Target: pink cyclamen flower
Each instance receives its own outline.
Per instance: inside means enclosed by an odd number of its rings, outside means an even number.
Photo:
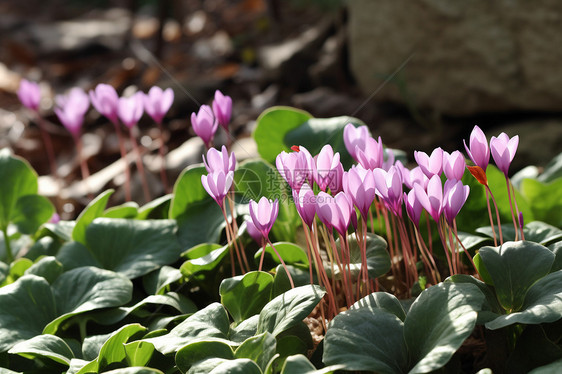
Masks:
[[[443,210],[443,191],[440,177],[438,175],[434,175],[429,181],[426,190],[421,185],[417,184],[414,185],[414,189],[416,198],[436,222],[439,222],[439,218]]]
[[[153,86],[144,97],[144,109],[147,114],[157,123],[161,123],[164,117],[169,110],[174,100],[174,93],[172,89],[168,88],[164,90],[157,86]]]
[[[309,152],[305,147],[299,146],[297,152],[292,152],[288,153],[283,150],[276,158],[276,166],[280,174],[293,190],[299,191],[302,185],[306,182],[313,183],[313,179],[315,164],[314,160]]]
[[[343,139],[347,150],[354,160],[358,161],[356,151],[356,147],[364,151],[366,141],[370,136],[369,131],[367,126],[363,126],[355,127],[352,123],[348,123],[344,128],[343,133]]]
[[[395,164],[395,156],[394,151],[388,148],[387,148],[383,150],[384,157],[384,161],[382,167],[383,169],[387,171],[389,170],[391,166]]]
[[[414,157],[416,161],[425,175],[430,178],[434,175],[441,175],[443,168],[443,150],[439,147],[433,150],[429,157],[425,152],[418,151],[414,151]]]
[[[227,131],[231,118],[232,112],[232,100],[230,96],[223,95],[219,90],[216,90],[213,102],[212,103],[212,109],[215,117],[220,125]]]
[[[278,200],[272,201],[268,199],[264,196],[262,196],[258,203],[253,200],[250,200],[249,207],[250,215],[253,223],[258,232],[260,232],[264,239],[268,239],[269,233],[273,226],[278,215],[279,209],[279,204]]]
[[[126,127],[130,129],[136,125],[142,116],[144,108],[144,93],[138,91],[133,95],[129,97],[120,97],[118,104],[118,115],[120,119]]]
[[[388,172],[380,168],[373,170],[373,174],[375,179],[376,194],[382,198],[386,205],[395,215],[400,216],[402,215],[403,184],[401,172],[396,166],[391,166]]]
[[[261,246],[265,246],[265,239],[262,235],[262,233],[258,230],[254,224],[251,219],[245,219],[246,226],[246,230],[251,237]]]
[[[334,197],[322,191],[321,190],[316,199],[317,206],[316,211],[319,218],[329,229],[335,228],[338,233],[342,235],[346,235],[347,228],[350,222],[351,216],[353,209],[353,204],[345,192],[340,192]]]
[[[234,172],[236,165],[236,161],[235,154],[231,153],[229,157],[226,147],[223,145],[220,153],[216,148],[210,148],[207,152],[207,159],[203,154],[203,160],[205,167],[209,173],[212,173],[220,170],[227,174],[230,171]]]
[[[41,95],[40,92],[40,88],[38,84],[34,82],[29,81],[23,78],[17,91],[18,98],[24,106],[34,111],[38,111],[39,109]]]
[[[321,150],[316,159],[316,166],[314,170],[314,180],[322,191],[324,191],[328,188],[334,193],[341,191],[342,187],[341,183],[343,174],[343,167],[340,161],[340,155],[337,151],[334,155],[331,145],[327,144]]]
[[[460,210],[465,203],[468,197],[470,190],[469,186],[464,186],[460,180],[447,180],[444,185],[443,208],[443,212],[446,219],[451,226],[453,221],[460,211]]]
[[[493,136],[490,141],[490,147],[492,156],[497,166],[504,174],[507,179],[509,167],[516,153],[519,141],[519,136],[517,135],[510,139],[508,135],[502,132],[497,138]]]
[[[443,155],[443,171],[446,177],[450,180],[461,180],[463,175],[466,168],[466,164],[465,159],[462,153],[457,150],[450,154],[444,150]]]
[[[308,184],[304,183],[298,192],[296,189],[292,191],[294,201],[297,211],[305,224],[310,228],[313,224],[316,212],[316,197],[314,193]]]
[[[472,131],[470,137],[469,143],[470,147],[468,147],[465,140],[463,140],[466,152],[473,163],[481,168],[482,168],[485,172],[489,163],[490,153],[490,149],[485,135],[481,129],[477,126],[475,126]]]
[[[89,94],[91,102],[95,109],[101,114],[110,120],[111,122],[116,123],[118,116],[119,97],[117,93],[113,87],[109,85],[105,84],[98,84],[94,90],[90,90]]]
[[[378,141],[371,137],[367,138],[363,149],[360,149],[357,145],[355,150],[358,161],[358,163],[366,169],[374,170],[374,169],[382,167],[384,162],[384,153],[382,141],[379,135]]]
[[[80,88],[76,87],[71,89],[67,95],[58,95],[55,99],[57,106],[54,110],[61,123],[75,138],[79,136],[85,115],[89,108],[90,102],[88,95]]]
[[[413,189],[408,192],[408,194],[404,193],[404,199],[407,213],[410,220],[414,223],[416,227],[419,227],[419,223],[422,211],[423,211],[423,207],[415,195],[415,191]]]
[[[207,105],[201,105],[201,106],[197,114],[192,112],[191,117],[191,122],[193,129],[197,136],[199,136],[208,147],[211,142],[218,127],[218,123],[212,112],[211,108]]]
[[[233,172],[231,171],[225,173],[221,170],[209,174],[201,176],[202,185],[207,192],[217,203],[222,209],[225,197],[230,189],[232,185],[233,179]]]
[[[372,170],[366,169],[359,165],[360,166],[353,166],[348,172],[344,172],[343,177],[343,189],[349,198],[350,197],[354,204],[359,210],[363,218],[367,219],[368,212],[374,200],[376,192],[375,184],[375,180]]]

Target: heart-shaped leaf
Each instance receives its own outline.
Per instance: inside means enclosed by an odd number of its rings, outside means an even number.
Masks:
[[[276,340],[272,335],[266,332],[253,337],[246,340],[235,350],[235,358],[245,358],[250,359],[256,363],[264,372],[268,364],[274,356],[276,352]]]
[[[270,273],[254,271],[241,276],[224,279],[219,288],[219,293],[221,296],[221,302],[229,312],[233,318],[236,324],[254,315],[259,314],[263,307],[270,301],[273,284],[273,277]]]
[[[384,292],[374,292],[361,299],[355,303],[350,307],[350,310],[359,309],[370,310],[374,310],[385,311],[395,315],[402,321],[404,321],[406,317],[406,314],[400,302],[394,295]]]
[[[139,207],[137,203],[130,201],[131,202],[126,202],[118,206],[112,207],[104,211],[102,216],[106,218],[135,218],[138,214],[138,209]]]
[[[295,108],[281,106],[277,106],[268,109],[261,114],[258,118],[256,128],[253,135],[257,145],[259,154],[262,158],[270,163],[274,163],[277,156],[281,151],[290,151],[290,146],[302,144],[300,142],[287,145],[285,142],[285,136],[291,130],[300,126],[312,117],[309,113]]]
[[[278,242],[273,244],[279,254],[286,264],[297,265],[308,267],[309,262],[306,251],[297,245],[289,242]],[[264,269],[273,268],[282,263],[281,262],[270,244],[267,244],[264,257]],[[260,258],[264,249],[262,248],[256,252],[254,256],[254,261],[256,265],[259,264]]]
[[[498,300],[504,309],[511,311],[518,311],[521,307],[528,289],[539,279],[548,274],[554,261],[554,255],[548,248],[536,243],[524,241],[506,242],[500,247],[484,247],[480,249],[479,254],[494,283],[495,288]]]
[[[68,244],[62,247],[56,258],[64,265],[65,269],[70,269],[76,266],[91,265],[114,271],[123,274],[131,279],[144,275],[164,265],[176,261],[180,255],[180,248],[175,235],[176,227],[174,220],[158,220],[146,221],[102,218],[98,218],[88,225],[86,232],[86,247],[73,244]]]
[[[35,233],[41,225],[49,220],[52,216],[55,210],[51,202],[43,196],[34,194],[20,197],[17,201],[12,212],[11,222],[17,227],[19,232],[30,235]]]
[[[317,286],[312,286],[308,285],[294,288],[276,297],[263,308],[260,314],[258,325],[257,333],[260,334],[267,331],[276,337],[278,335],[301,321],[312,312],[314,308],[321,300],[325,293],[323,289]]]
[[[148,294],[163,294],[166,287],[171,284],[180,280],[182,276],[180,270],[170,266],[162,266],[162,267],[148,274],[143,277],[143,285],[145,289]]]
[[[411,362],[416,364],[408,373],[427,373],[440,368],[446,364],[468,336],[472,333],[477,319],[478,313],[484,301],[484,296],[478,288],[471,284],[462,284],[442,283],[424,290],[411,306],[404,323],[404,336],[410,355]]]
[[[556,321],[562,317],[562,269],[561,270],[551,273],[540,279],[527,290],[522,307],[516,312],[500,316],[485,324],[488,329],[498,329],[515,323],[528,324],[538,324],[552,322]]]
[[[281,374],[290,374],[294,373],[305,374],[331,374],[344,367],[342,365],[338,365],[322,368],[324,369],[317,370],[311,362],[302,354],[287,357],[281,371]]]
[[[538,243],[545,245],[554,241],[562,239],[562,230],[543,222],[537,221],[533,221],[524,226],[524,230],[525,240]],[[506,224],[501,226],[504,241],[511,241],[515,240],[515,231],[513,225],[508,225]],[[477,228],[476,231],[489,236],[493,238],[493,234],[491,226]]]
[[[187,374],[203,374],[207,373],[218,374],[262,374],[262,372],[256,363],[248,359],[238,359],[230,360],[219,358],[208,358],[210,359],[203,360],[191,367]]]
[[[74,356],[72,350],[64,340],[58,336],[46,334],[47,335],[38,335],[28,340],[18,343],[7,352],[11,354],[18,354],[29,359],[42,358],[48,358],[64,365],[70,365],[70,361]]]
[[[226,311],[222,305],[217,303],[213,303],[192,315],[175,327],[167,334],[152,338],[142,340],[152,343],[158,351],[165,355],[173,353],[177,351],[184,346],[197,341],[208,340],[222,341],[228,344],[229,342],[227,338],[230,327],[230,322]]]
[[[188,344],[182,348],[176,353],[175,360],[177,367],[182,373],[186,373],[193,365],[200,361],[210,358],[220,358],[228,360],[234,359],[234,353],[231,347],[226,343],[219,341],[199,341]]]
[[[152,344],[147,342],[141,341],[135,341],[130,343],[124,344],[126,360],[129,366],[133,367],[136,366],[141,367],[146,365],[150,360],[153,354],[155,348]]]
[[[48,282],[52,284],[63,272],[63,268],[61,263],[57,261],[55,257],[51,256],[46,256],[41,258],[31,266],[25,270],[25,274],[33,274],[45,278]]]
[[[120,274],[110,271],[93,267],[83,267],[68,271],[59,276],[52,286],[53,294],[55,300],[57,313],[58,318],[54,319],[44,328],[43,333],[48,334],[54,334],[62,322],[75,315],[85,312],[103,308],[120,306],[130,301],[132,293],[132,284],[129,279]]]
[[[57,316],[54,296],[48,283],[44,278],[33,275],[24,275],[15,282],[7,286],[0,288],[0,352],[4,352],[8,350],[18,343],[29,339],[42,333],[44,327]]]
[[[345,370],[354,371],[373,371],[383,374],[403,373],[407,371],[408,359],[408,353],[403,334],[404,326],[402,321],[395,315],[379,309],[363,308],[356,308],[338,314],[331,322],[324,340],[323,362],[327,365],[342,365]]]
[[[4,181],[0,186],[0,227],[2,230],[6,229],[13,216],[13,212],[19,199],[24,196],[37,194],[38,186],[37,175],[27,162],[20,158],[11,155],[9,149],[5,148],[0,151],[0,180]]]

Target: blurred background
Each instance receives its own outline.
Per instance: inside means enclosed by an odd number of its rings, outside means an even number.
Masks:
[[[234,101],[232,130],[238,140],[234,147],[239,159],[258,155],[250,135],[261,112],[272,105],[289,105],[306,110],[316,117],[348,115],[362,119],[387,146],[404,150],[411,161],[415,150],[431,151],[437,145],[450,152],[462,148],[474,125],[479,125],[489,137],[503,132],[520,136],[520,147],[511,171],[530,164],[543,166],[562,150],[562,2],[542,0],[533,3],[520,0],[453,2],[442,0],[407,1],[363,0],[3,0],[0,4],[0,148],[7,147],[27,159],[42,177],[41,192],[62,199],[57,208],[64,218],[71,218],[83,207],[85,194],[75,182],[80,180],[79,165],[71,137],[53,114],[53,96],[76,86],[88,90],[103,82],[113,85],[120,94],[140,90],[146,91],[155,84],[175,91],[175,103],[165,119],[169,180],[174,180],[184,167],[200,161],[203,145],[190,128],[189,116],[202,104],[210,104],[216,88],[231,96]],[[111,167],[119,158],[119,146],[111,124],[92,109],[85,120],[83,140],[95,188],[118,188],[124,183],[121,171]],[[40,82],[43,95],[41,110],[54,143],[62,184],[49,180],[49,168],[38,127],[15,95],[21,78]],[[139,126],[147,166],[158,183],[157,144],[158,130],[146,115]],[[112,198],[116,204],[124,199],[120,189]],[[135,200],[142,203],[142,193],[137,190]],[[164,192],[155,189],[153,196]]]

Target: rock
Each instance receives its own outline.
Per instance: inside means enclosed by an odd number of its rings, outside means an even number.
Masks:
[[[292,97],[292,104],[297,107],[310,112],[314,117],[321,118],[325,118],[348,115],[352,117],[356,117],[367,121],[374,117],[375,108],[362,98],[355,98],[347,94],[338,92],[330,88],[324,87],[320,87],[313,90],[301,94],[297,94]]]
[[[484,0],[470,1],[425,0],[412,2],[408,1],[354,0],[349,2],[349,45],[351,70],[367,96],[375,91],[390,74],[411,57],[408,63],[374,99],[380,101],[412,102],[418,108],[430,108],[449,115],[460,115],[515,110],[559,111],[562,98],[562,51],[559,47],[562,43],[561,23],[562,19],[562,3],[550,0],[531,2],[517,0],[489,2]]]

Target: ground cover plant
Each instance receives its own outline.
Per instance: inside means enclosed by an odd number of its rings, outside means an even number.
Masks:
[[[529,178],[517,173],[510,177],[509,168],[517,150],[518,138],[503,134],[489,138],[476,126],[462,151],[449,153],[437,147],[430,155],[420,151],[411,156],[385,147],[380,137],[373,137],[361,121],[352,117],[314,118],[307,112],[287,107],[271,107],[258,118],[254,136],[261,158],[238,163],[227,146],[213,147],[215,131],[228,131],[233,100],[217,91],[213,102],[191,116],[192,127],[208,148],[198,164],[187,167],[174,183],[172,192],[141,206],[131,201],[108,208],[111,189],[96,195],[74,221],[59,220],[50,201],[38,194],[37,176],[29,164],[6,149],[0,150],[0,241],[0,372],[137,373],[324,373],[346,372],[411,373],[447,372],[548,373],[562,369],[561,325],[562,309],[562,156],[557,156],[542,173]],[[88,94],[77,89],[57,99],[59,121],[71,131],[80,155],[81,126],[90,103],[114,125],[124,150],[121,123],[127,128],[137,156],[137,171],[144,173],[134,128],[145,111],[160,127],[172,100],[170,91],[156,88],[121,99],[110,85],[100,85]],[[24,80],[19,92],[21,101],[38,116],[38,87]],[[129,169],[125,168],[127,192],[131,185]],[[82,165],[83,178],[88,179],[87,165]],[[162,172],[162,185],[169,184]]]

